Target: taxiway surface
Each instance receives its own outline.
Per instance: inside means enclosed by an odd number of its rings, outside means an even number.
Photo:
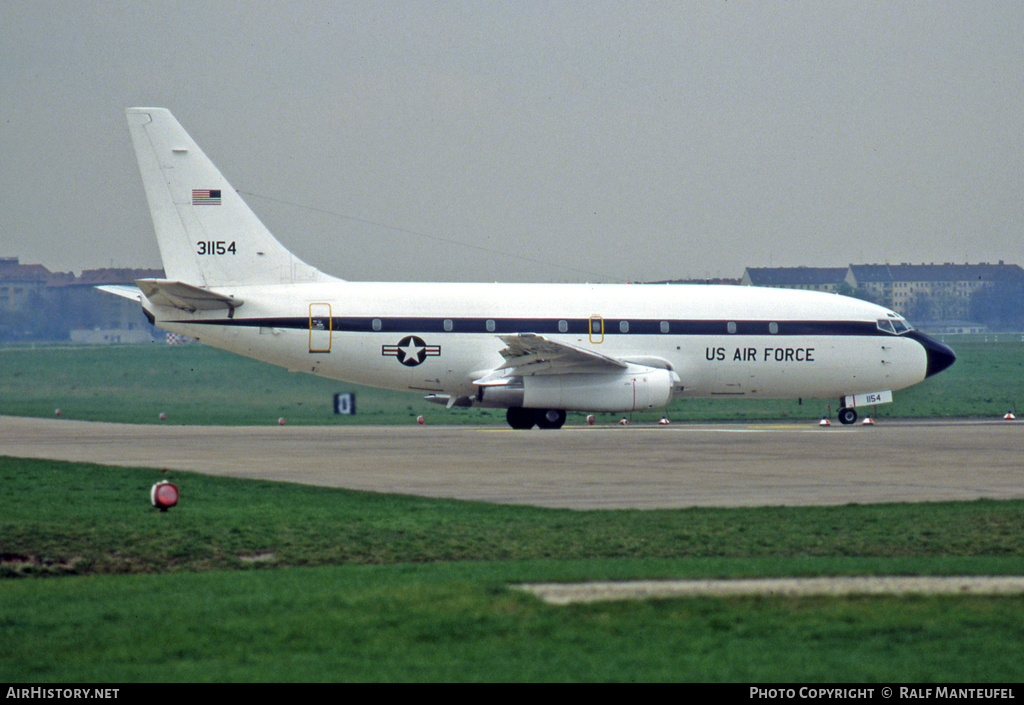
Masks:
[[[778,423],[643,425],[603,427],[566,427],[559,431],[514,431],[497,427],[427,426],[220,427],[118,424],[0,416],[0,454],[181,470],[391,493],[576,509],[607,508],[671,508],[703,506],[828,505],[854,503],[1024,498],[1024,423],[993,421],[886,421],[883,425],[819,428],[814,422]]]

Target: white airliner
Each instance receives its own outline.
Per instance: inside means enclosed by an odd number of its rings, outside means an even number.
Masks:
[[[130,108],[127,116],[167,278],[137,280],[138,287],[104,287],[108,291],[139,300],[153,324],[223,349],[294,370],[368,386],[420,393],[449,406],[507,408],[507,422],[515,429],[562,427],[568,410],[620,413],[662,407],[674,398],[699,397],[790,398],[839,398],[842,423],[856,421],[855,407],[892,401],[892,391],[908,387],[950,366],[956,357],[949,347],[913,329],[902,317],[878,305],[834,294],[735,286],[434,283],[359,283],[336,279],[299,260],[275,239],[167,109],[157,108]]]

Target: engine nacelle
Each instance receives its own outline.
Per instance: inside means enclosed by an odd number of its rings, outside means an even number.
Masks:
[[[666,406],[678,377],[670,370],[633,365],[619,373],[588,373],[537,375],[511,378],[499,384],[481,385],[478,401],[481,406],[571,410],[577,411],[626,412]]]

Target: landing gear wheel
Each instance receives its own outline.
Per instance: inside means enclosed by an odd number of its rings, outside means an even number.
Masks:
[[[853,408],[845,407],[838,410],[838,418],[841,423],[845,425],[854,424],[858,417],[856,410]]]
[[[533,410],[516,407],[512,407],[507,410],[506,418],[508,423],[512,429],[521,430],[529,430],[535,425],[536,421]]]
[[[544,429],[558,429],[562,427],[566,419],[566,412],[563,410],[550,409],[548,410],[536,410],[536,422],[539,428]]]

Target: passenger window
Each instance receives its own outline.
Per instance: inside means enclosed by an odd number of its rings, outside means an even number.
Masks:
[[[620,333],[624,334],[629,332],[629,322],[624,320],[619,322],[619,327]]]
[[[453,329],[453,323],[451,319],[445,319],[443,323],[444,330],[447,332],[451,332]]]
[[[495,321],[488,319],[485,324],[486,330],[489,332],[494,332],[496,327],[495,325]]]
[[[382,322],[380,318],[376,318],[372,320],[372,331],[380,331],[382,328]]]
[[[670,333],[669,332],[669,323],[666,321],[661,321],[660,324],[660,332],[664,334]]]
[[[558,323],[558,331],[561,333],[566,333],[568,330],[568,323],[564,320],[560,320]]]

